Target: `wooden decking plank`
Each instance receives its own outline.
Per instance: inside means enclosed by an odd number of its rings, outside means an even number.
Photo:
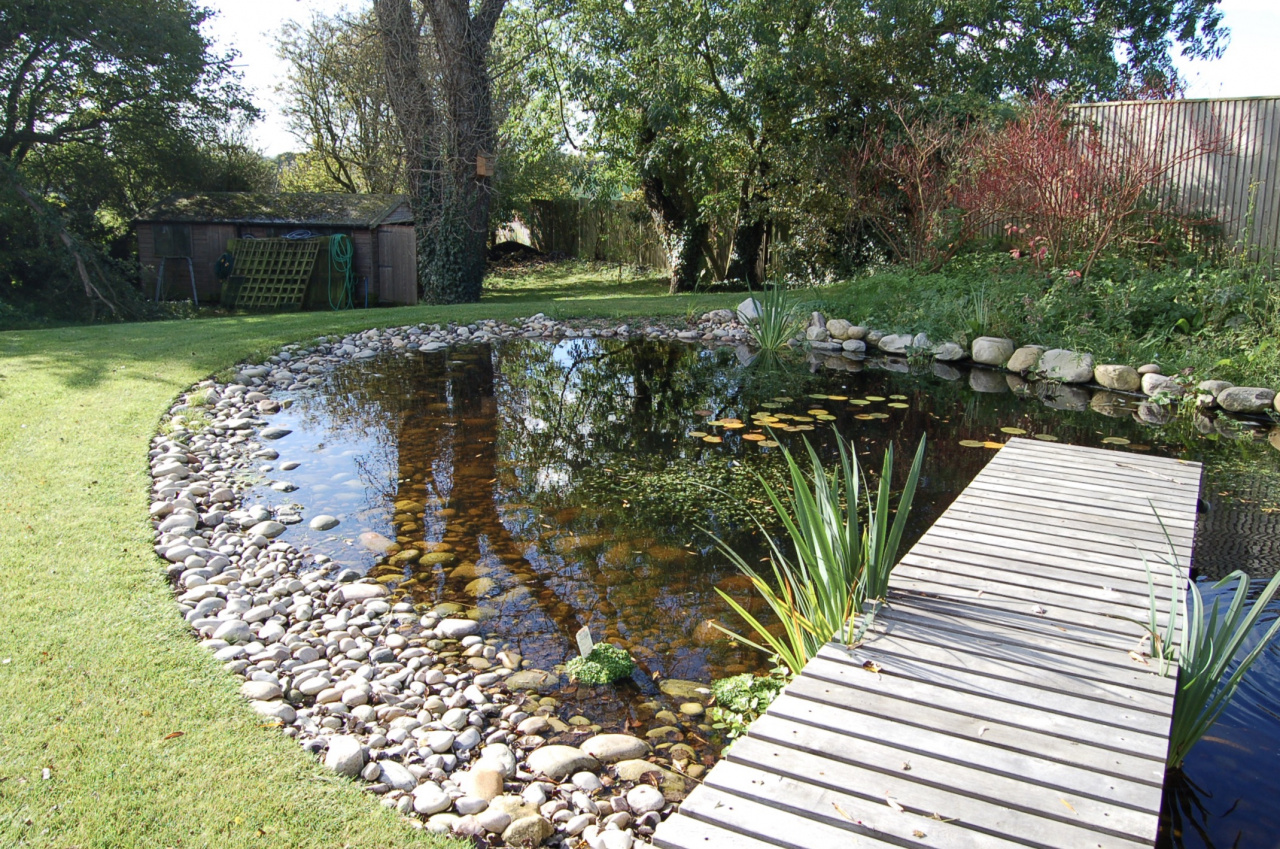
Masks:
[[[910,563],[918,568],[957,573],[975,578],[989,576],[994,581],[1016,585],[1033,585],[1065,594],[1113,602],[1122,607],[1136,607],[1145,613],[1150,607],[1148,584],[1122,580],[1110,575],[1090,576],[1055,564],[1045,565],[1036,562],[1033,556],[1019,557],[1015,551],[999,558],[991,553],[974,552],[938,545],[932,540],[926,543],[922,540],[909,554]],[[1166,599],[1163,604],[1169,605],[1167,592],[1158,594],[1157,600]]]
[[[952,632],[955,638],[944,642],[928,639],[928,632],[904,624],[900,627],[878,619],[874,630],[859,648],[868,648],[911,657],[917,661],[936,662],[941,665],[1057,689],[1068,683],[1087,688],[1074,691],[1091,698],[1123,704],[1142,703],[1149,703],[1153,710],[1161,710],[1173,690],[1168,679],[1131,660],[1127,669],[1058,653],[1045,652],[1022,643],[1012,645],[999,640]]]
[[[1020,520],[1029,521],[1041,520],[1047,525],[1066,528],[1103,529],[1145,540],[1163,544],[1164,538],[1158,526],[1144,534],[1141,526],[1104,508],[1093,509],[1090,505],[1077,506],[1069,512],[1057,511],[1046,511],[1029,505],[1022,499],[965,489],[955,500],[952,506],[959,505],[962,509],[975,511],[986,510],[993,516],[1010,515]],[[1168,526],[1168,531],[1175,542],[1181,541],[1189,545],[1194,539],[1194,525]]]
[[[900,586],[890,585],[890,605],[920,607],[950,613],[963,609],[963,614],[976,623],[994,623],[1051,637],[1059,637],[1099,648],[1115,648],[1126,652],[1136,647],[1140,635],[1136,632],[1119,632],[1094,628],[1077,619],[1060,621],[1042,616],[1027,617],[1024,605],[1018,605],[1018,610],[1006,609],[1002,606],[982,606],[969,603],[969,599],[929,592],[922,592]],[[1103,618],[1110,625],[1112,620]]]
[[[778,849],[781,844],[763,840],[740,831],[729,830],[714,822],[708,822],[695,818],[695,813],[700,806],[697,798],[703,794],[702,788],[698,788],[688,798],[681,810],[681,814],[660,824],[652,839],[653,845],[661,849],[717,849],[721,847],[732,847],[736,849]]]
[[[826,755],[829,759],[860,764],[880,772],[903,771],[903,764],[909,764],[912,777],[917,781],[1031,813],[1059,822],[1074,822],[1089,828],[1125,837],[1142,837],[1149,832],[1154,835],[1159,806],[1159,791],[1143,787],[1147,793],[1154,792],[1156,799],[1153,809],[1140,810],[1045,783],[1041,775],[1010,775],[985,765],[977,766],[955,761],[946,753],[931,754],[908,746],[894,745],[882,739],[858,737],[849,730],[796,721],[772,711],[753,723],[751,737],[780,746]],[[1008,752],[988,746],[988,756],[998,761]],[[790,710],[785,700],[779,708]]]
[[[889,605],[875,616],[861,646],[826,645],[686,801],[681,813],[661,824],[655,837],[658,846],[791,847],[933,846],[970,847],[1150,846],[1156,835],[1175,682],[1134,657],[1150,610],[1149,573],[1155,581],[1160,622],[1168,620],[1169,556],[1181,567],[1191,561],[1201,466],[1142,455],[1014,438],[993,458],[904,558],[891,577]],[[695,826],[696,838],[673,838],[683,822]]]
[[[735,744],[726,755],[730,763],[747,765],[762,771],[778,772],[806,782],[852,793],[864,792],[877,801],[892,798],[912,814],[923,816],[926,822],[918,827],[928,833],[936,815],[954,825],[983,835],[1008,836],[1020,845],[1056,849],[1067,846],[1094,846],[1103,840],[1108,847],[1136,846],[1145,845],[1106,835],[1070,823],[1051,821],[1012,808],[913,780],[912,771],[876,772],[859,765],[832,760],[796,749],[780,747],[748,736]],[[978,842],[982,848],[991,844]]]
[[[715,844],[719,846],[737,847],[738,834],[767,835],[772,845],[789,849],[879,849],[891,845],[873,834],[869,829],[859,829],[852,821],[842,825],[831,822],[825,811],[799,815],[704,784],[688,797],[681,807],[681,818],[690,817],[710,825],[714,824],[728,832],[725,836],[730,842]],[[665,833],[678,830],[679,824],[669,819],[659,829]]]
[[[999,836],[978,834],[959,825],[930,819],[929,814],[908,808],[899,811],[888,805],[889,792],[874,801],[818,783],[760,768],[731,758],[723,769],[708,777],[707,786],[734,796],[795,813],[818,812],[818,818],[842,828],[855,824],[870,835],[892,843],[905,842],[913,846],[956,849],[1025,849],[1025,845]]]
[[[1012,497],[1025,501],[1028,505],[1037,504],[1045,509],[1068,510],[1081,500],[1075,496],[1054,490],[1046,490],[1017,479],[1003,479],[989,478],[985,480],[976,478],[969,486],[976,492],[989,493]],[[1139,521],[1145,518],[1153,520],[1155,516],[1144,504],[1140,506],[1125,499],[1100,494],[1090,494],[1089,500],[1113,513],[1124,517],[1131,521]],[[1161,516],[1166,526],[1188,529],[1194,529],[1194,519]]]
[[[973,513],[962,507],[950,510],[930,528],[930,533],[947,538],[953,533],[982,534],[989,544],[1010,541],[1038,546],[1056,547],[1059,552],[1068,549],[1073,552],[1102,555],[1122,561],[1117,563],[1102,563],[1090,558],[1091,567],[1104,566],[1096,574],[1108,575],[1146,585],[1146,572],[1148,563],[1153,575],[1159,576],[1161,569],[1167,570],[1167,561],[1174,556],[1177,546],[1170,548],[1165,542],[1140,544],[1134,539],[1076,529],[1063,529],[1007,517]],[[1078,560],[1074,571],[1080,571]],[[1086,574],[1095,574],[1092,567]]]
[[[987,645],[1000,654],[1025,650],[1030,655],[1042,656],[1046,662],[1068,670],[1081,669],[1080,674],[1099,674],[1107,676],[1130,676],[1133,672],[1148,674],[1126,678],[1137,686],[1156,692],[1167,694],[1174,692],[1176,684],[1172,678],[1150,673],[1156,668],[1150,664],[1138,661],[1128,654],[1128,650],[1101,649],[1064,639],[1052,638],[1037,633],[986,622],[980,629],[971,622],[921,607],[896,606],[882,609],[876,614],[875,633],[886,632],[924,640],[939,641],[948,646],[951,639],[970,639],[970,650],[983,654]],[[1073,661],[1087,661],[1088,667],[1079,666]]]
[[[998,464],[994,469],[987,467],[993,474],[987,480],[1004,480],[1015,478],[1022,485],[1048,488],[1058,493],[1072,496],[1082,500],[1101,497],[1105,497],[1112,502],[1130,504],[1140,512],[1145,511],[1154,517],[1164,512],[1174,512],[1184,508],[1185,500],[1180,492],[1169,492],[1175,488],[1166,482],[1163,490],[1150,489],[1119,488],[1116,482],[1106,483],[1103,477],[1088,477],[1082,473],[1039,468],[1036,463],[1022,462],[1017,464],[1016,475],[1010,474],[999,478],[994,472],[1013,468],[1013,464]]]
[[[1192,491],[1196,488],[1182,483],[1177,475],[1157,477],[1150,472],[1117,463],[1099,464],[1064,460],[1058,457],[1041,454],[1030,456],[1013,452],[1000,451],[983,470],[1002,471],[1008,474],[1017,474],[1024,468],[1039,473],[1047,472],[1057,475],[1067,476],[1080,481],[1105,481],[1122,485],[1136,493],[1157,492],[1166,497],[1176,497],[1185,491]]]
[[[865,645],[853,650],[829,645],[820,650],[818,657],[848,666],[852,674],[873,674],[865,671],[863,665],[869,660],[880,666],[884,675],[901,675],[924,681],[946,684],[974,693],[1030,706],[1036,706],[1048,702],[1046,709],[1124,728],[1147,727],[1160,722],[1160,716],[1147,709],[1150,699],[1136,699],[1128,705],[1094,699],[1085,694],[1064,692],[1022,682],[996,678],[966,669],[932,664]]]
[[[1198,462],[1175,460],[1136,452],[1105,448],[1097,448],[1064,443],[1037,443],[1023,439],[1010,439],[1004,450],[1014,449],[1018,452],[1028,452],[1035,456],[1058,456],[1073,462],[1105,467],[1108,463],[1131,469],[1145,469],[1157,475],[1157,479],[1176,477],[1187,481],[1188,485],[1197,486],[1201,467]]]
[[[1057,737],[1091,747],[1130,754],[1142,760],[1162,763],[1168,748],[1166,740],[1160,734],[1129,726],[1108,725],[1089,718],[1052,710],[1037,704],[1030,705],[1002,699],[995,695],[954,687],[945,682],[918,679],[902,675],[857,675],[846,666],[815,657],[811,677],[827,694],[827,701],[855,701],[869,693],[883,694],[903,703],[903,711],[913,710],[915,705],[933,705],[973,721],[972,733],[979,737],[982,728],[1002,724]],[[1144,773],[1139,778],[1151,777]]]
[[[803,676],[788,684],[787,693],[792,697],[818,702],[859,714],[866,713],[911,726],[929,729],[991,745],[1157,786],[1163,771],[1155,760],[1083,743],[1076,739],[1056,736],[1042,728],[1024,728],[1002,721],[998,703],[989,704],[991,717],[978,718],[928,704],[912,703],[908,712],[900,698],[851,685],[837,686],[813,676]],[[1094,725],[1089,731],[1099,731]]]
[[[895,574],[901,572],[904,587],[927,583],[939,588],[948,587],[957,594],[972,593],[976,603],[987,603],[998,596],[1021,604],[1020,612],[1032,614],[1037,606],[1056,616],[1064,611],[1073,614],[1090,614],[1102,619],[1111,618],[1116,624],[1112,629],[1127,633],[1137,626],[1129,626],[1123,619],[1147,620],[1149,609],[1129,604],[1111,603],[1077,594],[1038,589],[1033,582],[1018,583],[1011,580],[996,580],[997,570],[990,570],[990,575],[982,578],[972,577],[958,571],[945,573],[929,565],[920,566],[915,558],[908,556],[895,569]],[[1015,574],[1006,569],[1005,575]],[[1139,628],[1135,635],[1142,634]]]

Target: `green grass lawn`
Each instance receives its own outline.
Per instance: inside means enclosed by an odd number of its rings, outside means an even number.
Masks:
[[[523,316],[541,312],[559,317],[680,315],[733,304],[742,296],[665,296],[660,282],[631,275],[620,284],[599,272],[571,283],[549,270],[531,280],[507,279],[480,305],[274,315],[0,333],[0,846],[149,847],[382,847],[455,845],[412,829],[352,782],[329,774],[279,731],[265,727],[238,694],[239,678],[226,673],[192,637],[176,608],[151,541],[147,449],[160,417],[181,390],[206,376],[290,342],[377,326]]]

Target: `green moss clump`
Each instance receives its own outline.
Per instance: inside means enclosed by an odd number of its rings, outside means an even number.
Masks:
[[[570,680],[588,684],[601,684],[610,683],[630,676],[636,667],[634,661],[626,651],[607,643],[602,643],[595,646],[589,654],[569,661],[565,668]]]
[[[745,733],[749,725],[760,716],[781,691],[788,679],[783,669],[776,669],[768,676],[757,676],[745,673],[717,680],[712,683],[712,689],[717,705],[711,708],[710,715],[713,721],[713,727],[724,729],[729,738],[734,738]]]

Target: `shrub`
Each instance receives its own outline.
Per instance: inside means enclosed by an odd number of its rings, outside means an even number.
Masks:
[[[768,676],[761,676],[745,673],[717,680],[712,683],[712,691],[717,704],[708,711],[714,727],[726,729],[726,735],[731,739],[744,734],[751,723],[758,718],[780,693],[787,682],[786,667],[774,668]]]
[[[626,651],[608,643],[600,643],[595,646],[589,654],[572,659],[567,663],[565,668],[570,680],[588,684],[604,684],[613,682],[630,676],[636,667],[634,661]]]

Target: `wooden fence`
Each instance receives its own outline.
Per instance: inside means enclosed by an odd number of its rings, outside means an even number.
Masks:
[[[1110,102],[1072,106],[1078,117],[1101,128],[1104,137],[1135,132],[1142,138],[1172,160],[1193,151],[1208,136],[1219,134],[1229,140],[1229,151],[1185,158],[1169,171],[1167,189],[1181,210],[1191,213],[1207,213],[1222,224],[1227,245],[1243,242],[1255,248],[1280,250],[1280,97]]]
[[[589,260],[628,264],[667,270],[667,260],[649,213],[642,204],[626,201],[597,201],[571,200],[534,200],[527,220],[522,221],[526,228],[529,243],[541,251]]]

